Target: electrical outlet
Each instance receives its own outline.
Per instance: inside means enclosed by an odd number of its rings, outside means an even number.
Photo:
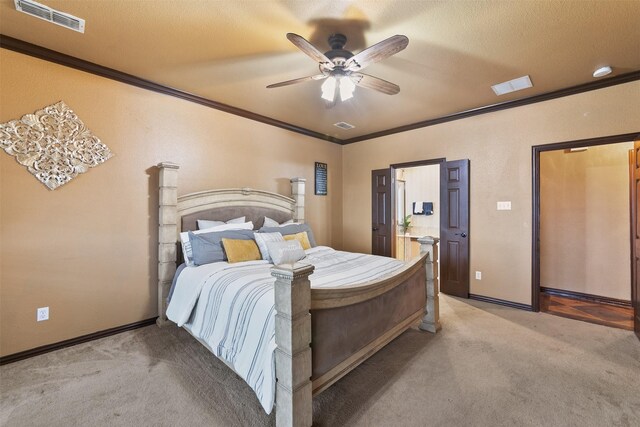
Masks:
[[[509,201],[498,201],[497,204],[497,210],[511,210],[511,202]]]
[[[476,280],[480,280],[482,279],[482,275],[481,271],[476,271],[475,274],[475,278]]]
[[[37,309],[37,320],[38,322],[48,320],[49,318],[49,307],[43,307]]]

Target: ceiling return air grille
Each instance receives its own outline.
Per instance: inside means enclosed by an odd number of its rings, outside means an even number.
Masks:
[[[349,130],[355,128],[355,126],[346,122],[342,121],[341,122],[335,123],[334,126],[338,127],[345,130]]]
[[[85,20],[63,12],[58,11],[47,6],[33,1],[25,0],[15,0],[16,10],[73,30],[84,34],[85,24]]]

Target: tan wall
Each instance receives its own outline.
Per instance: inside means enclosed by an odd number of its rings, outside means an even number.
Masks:
[[[445,157],[450,160],[469,158],[471,165],[470,248],[471,254],[470,269],[482,271],[482,281],[475,280],[472,275],[470,288],[472,293],[527,304],[531,304],[531,146],[535,145],[640,131],[638,116],[638,101],[640,94],[640,82],[630,83],[494,113],[482,115],[345,146],[343,152],[343,241],[346,250],[370,252],[371,247],[370,224],[361,218],[370,218],[371,195],[370,182],[371,170],[384,168],[394,163]],[[512,211],[496,211],[496,201],[512,201]]]
[[[629,176],[628,153],[633,147],[633,142],[591,147],[586,151],[572,153],[561,150],[540,153],[540,194],[541,198],[540,233],[540,282],[542,286],[626,300],[630,300],[631,295],[629,223]]]
[[[248,186],[287,194],[289,176],[302,176],[308,178],[307,219],[314,228],[319,243],[357,251],[370,252],[370,224],[361,218],[370,218],[370,171],[395,163],[440,157],[471,158],[471,270],[483,270],[483,281],[472,280],[471,292],[530,304],[531,183],[531,145],[638,131],[636,108],[640,84],[636,82],[492,114],[485,115],[341,147],[190,103],[0,49],[0,122],[8,121],[63,99],[114,152],[117,156],[55,191],[48,190],[5,153],[0,154],[0,355],[4,355],[156,316],[156,172],[152,165],[164,160],[180,163],[180,195],[206,188]],[[329,197],[313,196],[313,161],[321,161],[329,164]],[[52,319],[36,324],[35,308],[49,305]],[[512,200],[513,211],[495,211],[495,201]]]
[[[0,49],[0,122],[6,122],[61,100],[65,101],[97,136],[113,150],[115,157],[55,191],[48,190],[6,153],[0,153],[0,210],[1,260],[0,353],[4,355],[153,317],[156,313],[156,268],[157,174],[153,166],[161,161],[173,161],[181,165],[179,195],[203,189],[246,186],[289,194],[289,178],[295,176],[307,177],[307,219],[314,229],[318,242],[340,247],[342,226],[341,147],[180,100]],[[329,188],[327,197],[313,195],[313,161],[327,162],[329,170]],[[36,307],[50,306],[50,321],[35,322]]]

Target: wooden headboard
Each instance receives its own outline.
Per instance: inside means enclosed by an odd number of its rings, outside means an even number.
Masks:
[[[193,193],[178,197],[178,165],[170,162],[158,163],[159,173],[158,281],[158,318],[157,323],[161,326],[166,323],[166,299],[176,270],[177,252],[180,231],[196,230],[196,219],[203,219],[224,221],[244,215],[248,221],[253,221],[255,230],[263,225],[264,215],[280,222],[292,219],[296,222],[304,222],[304,204],[305,178],[291,178],[292,197],[255,189],[245,188],[210,190]]]

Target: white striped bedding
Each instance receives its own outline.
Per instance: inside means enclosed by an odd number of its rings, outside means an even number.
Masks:
[[[222,359],[230,366],[252,387],[265,411],[270,414],[274,404],[275,394],[275,316],[273,284],[275,279],[270,274],[271,265],[265,261],[252,261],[233,264],[223,262],[185,268],[178,278],[167,312],[169,319],[186,328],[196,337],[205,343],[215,355]],[[392,258],[337,251],[328,247],[319,246],[306,251],[307,257],[301,262],[314,264],[315,269],[310,278],[312,288],[335,287],[361,283],[391,274],[405,264]]]

